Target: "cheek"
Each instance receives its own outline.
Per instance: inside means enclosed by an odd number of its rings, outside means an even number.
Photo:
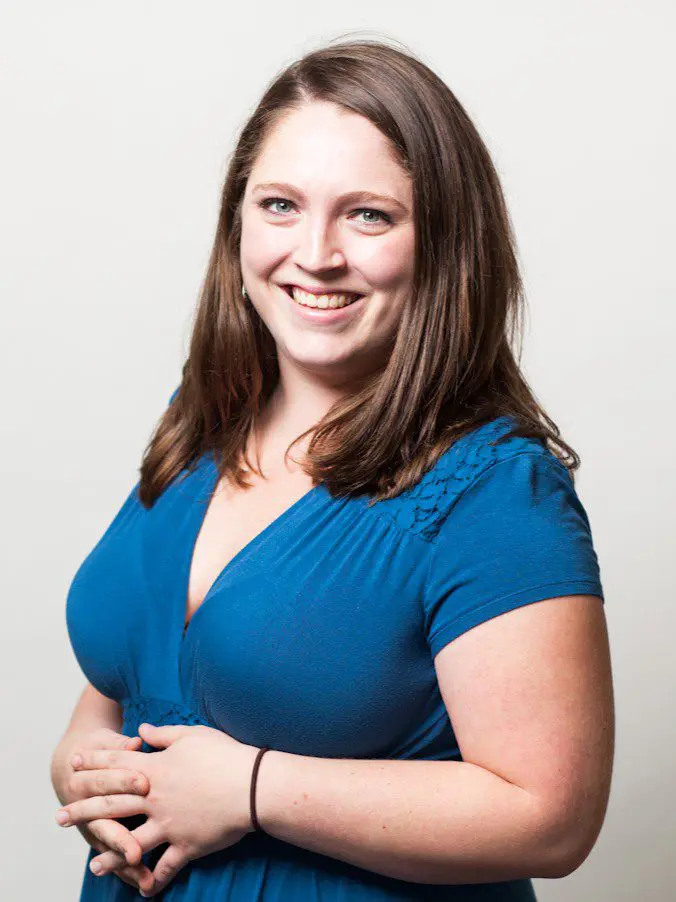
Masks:
[[[367,253],[361,255],[360,261],[356,264],[373,288],[384,291],[400,289],[411,281],[413,273],[413,243],[404,236],[398,240],[394,240],[375,246]]]
[[[241,249],[240,254],[243,265],[248,269],[263,277],[280,262],[286,253],[284,233],[284,229],[272,229],[259,221],[253,220],[248,222],[245,220],[242,225]]]

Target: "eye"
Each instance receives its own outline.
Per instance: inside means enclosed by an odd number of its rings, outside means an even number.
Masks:
[[[274,197],[264,199],[259,202],[259,206],[275,215],[284,215],[283,210],[282,213],[276,212],[270,209],[271,205],[276,204],[285,204],[289,205],[293,203],[288,200],[283,198]]]
[[[370,226],[373,225],[379,225],[382,223],[391,223],[392,219],[389,215],[379,210],[368,208],[363,208],[354,212],[358,214],[374,214],[380,218],[380,220],[362,220],[362,224]]]
[[[361,224],[369,227],[392,223],[392,217],[380,210],[369,208],[360,208],[351,214],[374,216],[379,218],[373,219],[363,219]],[[271,197],[260,200],[258,204],[261,208],[271,213],[276,216],[285,216],[285,211],[275,211],[272,207],[277,204],[289,207],[295,206],[290,200],[280,197]]]

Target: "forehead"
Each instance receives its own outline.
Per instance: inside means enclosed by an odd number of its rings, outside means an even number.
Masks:
[[[327,187],[335,183],[337,190],[357,189],[396,192],[404,201],[410,194],[410,179],[395,157],[390,143],[375,125],[366,118],[331,103],[315,101],[286,113],[269,134],[264,142],[251,174],[250,184],[260,181],[280,181],[291,182],[303,190],[311,190],[313,185]]]

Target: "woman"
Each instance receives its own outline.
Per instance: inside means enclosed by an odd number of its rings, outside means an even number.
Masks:
[[[579,866],[595,843],[608,805],[615,717],[602,588],[588,520],[571,478],[580,460],[535,400],[509,346],[522,295],[512,233],[498,179],[481,138],[451,91],[419,60],[382,42],[360,41],[327,46],[292,65],[271,84],[239,138],[224,185],[219,223],[183,376],[146,452],[137,484],[73,580],[66,609],[70,639],[89,683],[53,759],[54,786],[66,813],[91,844],[81,900],[137,898],[137,889],[172,900],[533,900],[531,877],[561,877]]]

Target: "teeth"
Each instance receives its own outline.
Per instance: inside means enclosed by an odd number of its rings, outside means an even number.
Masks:
[[[302,305],[321,309],[345,307],[359,299],[359,295],[332,294],[316,295],[306,292],[295,286],[290,286],[293,298],[297,302]]]

